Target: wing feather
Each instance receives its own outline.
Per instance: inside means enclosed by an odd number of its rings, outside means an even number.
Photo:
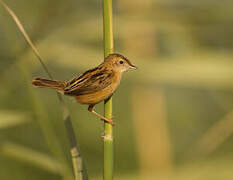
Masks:
[[[98,67],[93,69],[92,69],[82,74],[68,82],[66,87],[64,90],[64,94],[75,96],[80,95],[97,92],[111,85],[112,81],[112,76],[114,75],[114,71],[110,71],[105,68]]]

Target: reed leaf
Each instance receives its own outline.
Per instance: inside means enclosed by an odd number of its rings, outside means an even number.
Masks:
[[[13,158],[22,162],[29,163],[29,164],[37,167],[52,173],[57,174],[61,174],[64,168],[62,164],[61,164],[50,156],[37,151],[31,149],[21,145],[11,142],[7,141],[9,142],[5,142],[0,145],[0,149],[1,155],[7,156],[8,157]]]
[[[71,149],[70,151],[72,159],[74,174],[76,180],[81,179],[87,179],[87,175],[86,170],[83,170],[83,162],[80,151],[78,145],[70,118],[70,114],[68,109],[65,104],[63,99],[59,93],[57,93],[58,98],[61,104],[63,115],[63,116],[68,137],[70,141],[70,145]],[[24,38],[31,48],[39,61],[42,67],[50,78],[53,79],[53,78],[51,74],[44,63],[42,58],[34,44],[33,44],[31,40],[24,29],[18,18],[12,10],[1,0],[0,1],[0,2],[4,8],[9,14],[13,19]]]
[[[1,110],[0,113],[0,129],[4,129],[17,126],[22,125],[26,123],[30,122],[30,118],[29,120],[28,114],[24,113],[11,110]]]

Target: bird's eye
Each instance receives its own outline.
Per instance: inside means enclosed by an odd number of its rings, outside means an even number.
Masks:
[[[121,61],[118,62],[121,64],[125,63],[121,60]]]

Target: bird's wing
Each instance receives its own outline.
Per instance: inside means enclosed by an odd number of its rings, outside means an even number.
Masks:
[[[98,67],[90,70],[89,70],[75,78],[68,82],[66,87],[64,90],[64,94],[75,96],[85,94],[93,93],[101,90],[105,88],[110,85],[111,85],[112,81],[112,76],[113,78],[114,73],[113,71]]]

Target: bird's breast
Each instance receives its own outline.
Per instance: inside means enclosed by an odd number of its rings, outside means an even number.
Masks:
[[[119,85],[120,83],[121,77],[121,73],[116,73],[112,78],[112,83],[108,86],[103,89],[92,93],[84,94],[76,96],[75,97],[78,102],[82,104],[96,104],[106,99],[113,94]]]

